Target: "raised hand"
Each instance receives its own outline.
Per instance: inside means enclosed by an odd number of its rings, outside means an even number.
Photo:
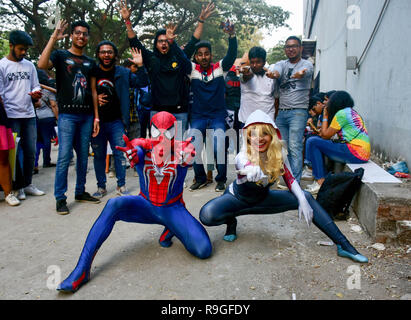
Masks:
[[[190,142],[192,142],[192,137],[190,137],[190,138],[182,142],[176,142],[175,151],[175,156],[179,164],[191,165],[194,160],[196,154],[194,145]]]
[[[245,176],[247,177],[247,181],[252,182],[258,182],[263,179],[267,177],[264,173],[259,166],[247,166],[235,172],[240,175]]]
[[[215,5],[213,2],[209,2],[207,5],[207,6],[203,4],[202,7],[202,9],[198,19],[204,21],[213,13],[215,9]]]
[[[296,79],[302,79],[305,75],[307,70],[306,68],[302,70],[298,72],[296,72],[293,76],[292,74],[291,78]]]
[[[64,30],[68,27],[68,24],[66,20],[59,20],[59,21],[57,24],[52,36],[54,36],[57,41],[65,38],[69,35],[68,34],[64,34]]]
[[[229,34],[229,35],[233,35],[235,32],[235,28],[234,24],[231,23],[229,19],[226,20],[228,21],[220,23],[220,26],[223,30],[223,32]]]
[[[119,3],[119,11],[123,19],[124,20],[126,21],[130,19],[131,13],[131,9],[128,9],[127,4],[127,0],[120,0]]]
[[[165,26],[166,32],[166,34],[167,40],[171,42],[174,41],[177,36],[175,33],[177,27],[178,26],[173,23],[169,23],[169,24]]]
[[[131,59],[129,58],[128,60],[139,67],[142,67],[143,65],[143,59],[141,51],[137,48],[131,48],[130,50],[131,56],[132,54],[133,59]]]

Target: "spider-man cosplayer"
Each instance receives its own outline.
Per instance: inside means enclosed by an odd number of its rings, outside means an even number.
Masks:
[[[124,196],[110,199],[90,231],[76,267],[70,275],[58,286],[57,291],[74,292],[89,280],[92,261],[97,251],[110,234],[116,221],[120,220],[128,222],[163,225],[165,228],[160,237],[159,241],[161,246],[168,247],[172,245],[171,238],[175,235],[190,253],[201,259],[206,259],[211,255],[212,247],[209,237],[204,227],[187,211],[182,197],[185,177],[189,165],[193,162],[195,154],[194,148],[189,139],[183,142],[175,140],[177,123],[174,116],[166,112],[161,112],[152,117],[151,124],[151,139],[137,139],[130,141],[124,136],[126,148],[115,147],[121,151],[125,152],[132,166],[137,165],[141,193],[137,196]]]

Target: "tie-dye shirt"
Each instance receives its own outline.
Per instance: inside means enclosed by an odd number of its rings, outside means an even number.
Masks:
[[[356,111],[351,108],[346,108],[337,112],[330,126],[332,128],[338,131],[338,135],[342,140],[346,142],[349,149],[353,155],[359,159],[364,161],[368,161],[370,157],[371,149],[370,145],[370,141],[366,127],[362,118]]]

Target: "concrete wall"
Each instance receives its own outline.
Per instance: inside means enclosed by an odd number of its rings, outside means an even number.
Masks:
[[[346,56],[356,56],[360,58],[370,38],[384,4],[385,0],[319,0],[318,9],[312,25],[312,31],[309,36],[309,31],[315,0],[304,0],[305,37],[317,41],[316,64],[316,73],[321,72],[320,91],[337,90],[347,90],[353,97],[356,103],[356,109],[364,118],[369,131],[373,150],[377,153],[381,152],[387,157],[394,160],[403,156],[411,169],[411,58],[409,58],[411,46],[409,39],[411,31],[411,0],[391,0],[383,17],[381,23],[373,41],[358,71],[346,70]],[[347,20],[355,16],[347,13],[347,8],[353,5],[360,10],[355,12],[360,18],[360,26],[357,21],[355,28],[347,29]]]

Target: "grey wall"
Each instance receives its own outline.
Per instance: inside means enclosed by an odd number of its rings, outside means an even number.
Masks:
[[[336,90],[347,90],[353,97],[356,103],[356,108],[363,117],[369,132],[374,153],[380,153],[392,160],[403,156],[411,169],[411,60],[408,56],[411,50],[410,36],[411,32],[411,0],[391,0],[374,39],[360,67],[356,72],[346,70],[346,56],[361,56],[371,35],[385,0],[320,0],[317,13],[309,39],[317,40],[316,65],[316,73],[321,70],[321,91]],[[348,29],[346,24],[348,16],[347,9],[351,5],[357,5],[360,10],[361,24],[360,29]],[[305,35],[308,39],[308,30],[311,19],[311,11],[316,0],[304,0]]]

